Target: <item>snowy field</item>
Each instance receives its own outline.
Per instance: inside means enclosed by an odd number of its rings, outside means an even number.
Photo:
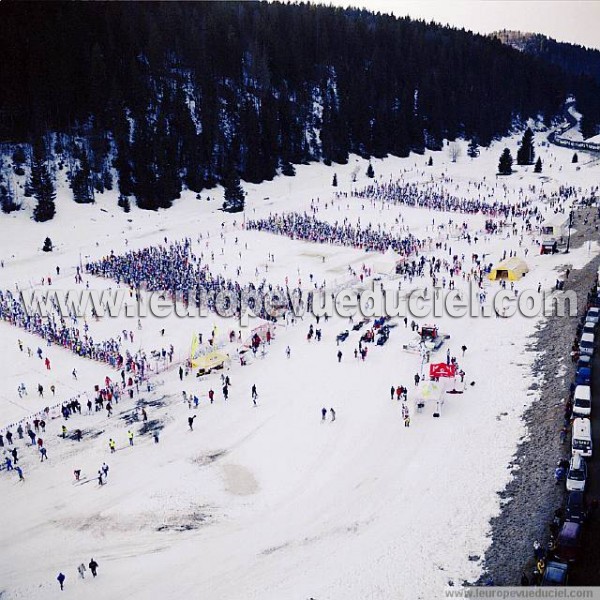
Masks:
[[[124,348],[147,351],[175,346],[173,364],[150,378],[153,389],[120,402],[109,419],[105,411],[49,421],[44,438],[49,460],[41,464],[36,450],[17,439],[24,483],[12,472],[0,471],[0,598],[209,598],[213,600],[355,600],[441,598],[444,587],[478,579],[481,561],[489,542],[489,520],[501,510],[498,494],[510,478],[509,464],[519,441],[526,433],[520,415],[537,397],[530,389],[533,354],[525,349],[540,320],[531,318],[426,318],[417,322],[435,322],[451,339],[431,360],[444,361],[448,347],[466,373],[464,394],[446,395],[440,418],[433,418],[434,405],[416,413],[414,375],[421,370],[421,357],[401,350],[415,335],[400,320],[385,346],[370,345],[365,362],[353,358],[362,331],[353,333],[337,348],[336,335],[350,326],[340,316],[318,324],[308,315],[295,324],[279,324],[265,355],[242,367],[234,358],[227,373],[232,383],[229,401],[223,401],[220,374],[179,379],[178,368],[189,356],[193,332],[239,332],[239,323],[211,315],[203,319],[146,318],[138,330],[136,319],[89,319],[90,332],[100,340],[131,330],[134,337]],[[42,278],[50,276],[56,289],[74,288],[76,265],[105,255],[191,237],[195,253],[203,252],[212,270],[245,282],[266,279],[273,284],[323,282],[332,287],[360,285],[356,273],[377,261],[377,255],[339,246],[313,244],[241,228],[243,216],[220,213],[221,190],[211,190],[198,200],[189,192],[166,212],[120,211],[115,193],[107,193],[92,206],[79,206],[59,191],[56,219],[46,225],[29,221],[30,210],[1,217],[0,289],[40,287]],[[538,235],[515,235],[484,235],[484,215],[449,214],[333,196],[369,184],[366,161],[352,156],[348,165],[298,165],[296,178],[279,177],[262,185],[247,185],[246,220],[318,206],[317,219],[380,224],[395,233],[406,227],[420,239],[432,238],[430,254],[449,259],[449,250],[435,249],[435,242],[446,242],[470,270],[472,253],[486,254],[486,262],[497,262],[505,252],[525,253],[530,272],[516,287],[549,290],[565,267],[580,268],[599,251],[595,242],[564,255],[539,256]],[[589,190],[599,180],[600,168],[581,153],[579,165],[571,164],[571,150],[541,147],[541,133],[536,148],[545,168],[541,175],[520,166],[511,177],[496,179],[498,156],[507,144],[516,156],[517,138],[499,141],[475,160],[466,157],[466,143],[456,164],[451,162],[447,151],[372,161],[377,180],[436,181],[458,196],[476,195],[478,182],[492,199],[514,202],[524,195],[537,199],[565,184]],[[0,429],[31,418],[38,411],[104,384],[104,377],[119,378],[106,364],[83,359],[1,321]],[[149,418],[165,425],[157,445],[150,435],[136,435],[142,423],[134,422],[135,444],[129,447],[126,434],[137,402],[146,401]],[[404,427],[400,402],[390,400],[390,386],[407,385],[411,424]],[[445,236],[449,220],[466,223],[477,244]],[[79,579],[75,568],[93,558],[100,564],[98,578]],[[81,442],[60,438],[62,424],[85,433]],[[99,487],[94,476],[104,461],[110,466],[107,484]],[[116,282],[84,275],[91,288],[116,287]],[[184,390],[200,397],[199,407],[191,411],[181,398]],[[323,330],[322,342],[306,340],[310,324]],[[429,277],[402,283],[405,290],[431,285]],[[321,422],[321,408],[334,408],[338,418]],[[40,251],[46,235],[55,243],[54,253]],[[39,346],[52,363],[49,371],[35,353]],[[55,580],[61,571],[67,576],[63,593]],[[20,399],[16,388],[22,381],[30,393]],[[550,217],[553,209],[538,199],[539,209]],[[258,386],[258,407],[251,400],[251,385]],[[187,418],[197,413],[193,432],[188,429]],[[81,469],[83,482],[74,482],[73,469]],[[109,453],[108,439],[117,441],[117,453]],[[223,346],[234,357],[238,343]],[[44,385],[45,398],[37,397],[37,384]],[[210,388],[215,390],[215,404],[207,402]],[[335,172],[340,185],[330,186]],[[457,290],[467,285],[457,277]]]

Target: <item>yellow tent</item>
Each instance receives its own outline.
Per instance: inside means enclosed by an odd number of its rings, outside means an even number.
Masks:
[[[220,367],[229,360],[228,355],[227,355],[217,350],[200,356],[190,361],[193,368],[207,370],[211,370]]]
[[[192,368],[196,368],[200,369],[209,370],[219,367],[229,360],[228,355],[218,350],[214,350],[203,354],[197,335],[193,335],[190,357],[190,361]]]
[[[516,281],[521,279],[525,274],[529,272],[529,269],[526,263],[521,259],[515,256],[498,263],[492,270],[489,275],[489,279],[493,281],[501,279],[506,279],[510,281]]]

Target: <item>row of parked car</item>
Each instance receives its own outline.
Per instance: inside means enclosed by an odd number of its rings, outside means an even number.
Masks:
[[[575,378],[571,387],[572,397],[571,454],[566,471],[566,487],[568,494],[564,510],[559,509],[555,515],[557,533],[551,556],[545,567],[542,579],[542,585],[553,586],[567,584],[569,567],[577,558],[580,549],[582,532],[588,514],[585,497],[585,491],[588,475],[586,459],[591,457],[593,452],[591,420],[590,419],[593,402],[591,388],[592,364],[595,348],[595,337],[600,317],[600,288],[595,288],[590,296],[590,305],[578,328],[578,354]]]

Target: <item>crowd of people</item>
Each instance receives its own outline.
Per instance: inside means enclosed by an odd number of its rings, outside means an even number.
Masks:
[[[219,313],[228,308],[235,317],[242,311],[240,301],[244,287],[239,281],[212,273],[203,255],[198,256],[193,252],[191,239],[185,238],[184,240],[152,246],[118,255],[111,253],[100,260],[86,264],[86,271],[93,275],[113,279],[128,286],[137,293],[141,290],[156,292],[163,292],[186,303],[193,303]],[[247,287],[258,295],[263,297],[268,292],[272,298],[278,298],[283,307],[291,305],[290,290],[270,284],[264,279],[259,284],[250,283]],[[237,299],[230,307],[216,307],[220,297],[224,297],[225,292],[227,297]],[[272,317],[261,304],[258,316],[268,320]]]
[[[27,309],[18,295],[8,291],[0,291],[0,319],[44,339],[48,347],[54,344],[67,349],[79,356],[107,363],[116,368],[120,368],[124,363],[133,359],[128,353],[122,354],[120,342],[116,339],[111,338],[107,340],[97,341],[89,334],[87,322],[83,325],[83,330],[75,325],[68,326],[65,317],[60,315],[58,311],[46,317],[36,312],[32,313]],[[28,348],[28,352],[31,357],[32,350]],[[50,364],[46,362],[46,368],[50,368]],[[38,355],[42,352],[39,348]]]
[[[250,220],[246,221],[246,229],[266,232],[284,236],[294,239],[324,244],[328,243],[355,248],[362,250],[384,252],[391,248],[399,254],[407,256],[419,250],[422,244],[413,234],[402,236],[392,234],[380,226],[376,228],[370,224],[365,227],[361,227],[360,222],[354,226],[346,219],[341,223],[337,221],[333,223],[318,220],[313,215],[294,213],[275,214],[263,219]]]

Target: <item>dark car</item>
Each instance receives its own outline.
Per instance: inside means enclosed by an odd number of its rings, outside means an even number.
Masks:
[[[589,368],[591,371],[592,357],[587,355],[583,355],[581,356],[580,356],[576,365],[578,370],[583,367],[585,368]]]
[[[567,520],[576,523],[582,524],[587,517],[587,508],[586,506],[584,492],[578,491],[573,491],[568,494],[565,512]]]
[[[554,561],[550,561],[546,566],[541,583],[542,586],[566,586],[568,581],[568,564]]]
[[[575,383],[577,385],[590,385],[591,379],[591,368],[587,367],[579,367],[576,372]]]
[[[569,563],[575,561],[579,552],[581,542],[582,524],[569,521],[565,521],[562,526],[558,535],[555,554],[556,558],[563,562]]]

